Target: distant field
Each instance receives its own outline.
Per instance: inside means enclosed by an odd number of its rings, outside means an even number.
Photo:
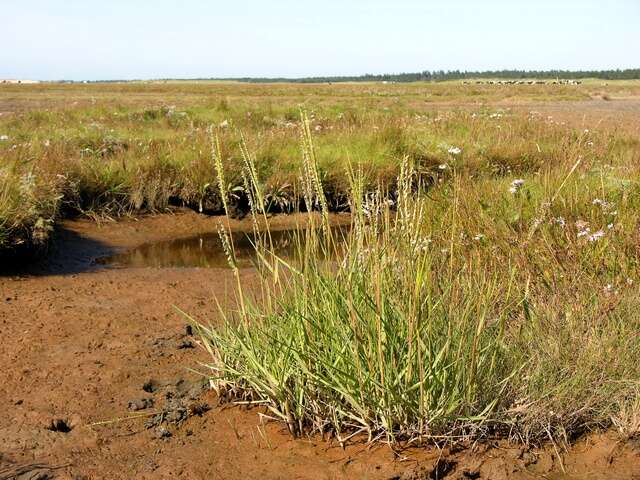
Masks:
[[[385,83],[288,84],[284,83],[268,84],[255,84],[215,81],[167,81],[83,84],[0,85],[0,112],[21,111],[37,108],[67,108],[111,102],[123,106],[143,106],[155,102],[174,102],[183,107],[199,104],[211,106],[223,98],[237,102],[237,107],[246,106],[268,105],[274,102],[284,106],[295,106],[302,102],[319,102],[324,105],[384,107],[402,106],[420,110],[426,104],[447,103],[478,104],[484,102],[500,102],[504,101],[523,102],[570,100],[582,100],[601,96],[605,93],[613,97],[640,96],[640,81],[609,81],[594,79],[586,79],[579,85],[476,85],[472,79],[468,85],[460,81],[430,83]]]

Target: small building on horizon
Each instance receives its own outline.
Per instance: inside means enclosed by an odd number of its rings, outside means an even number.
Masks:
[[[38,80],[18,79],[0,79],[0,84],[36,84],[41,82]]]

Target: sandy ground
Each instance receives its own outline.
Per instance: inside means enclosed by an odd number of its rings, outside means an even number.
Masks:
[[[344,449],[331,439],[312,438],[292,439],[278,422],[261,421],[259,411],[219,405],[214,393],[203,388],[202,377],[192,371],[209,358],[186,329],[186,319],[174,309],[178,307],[201,321],[216,322],[213,298],[230,301],[231,280],[229,270],[188,268],[174,269],[95,267],[93,259],[146,242],[213,231],[218,220],[186,212],[97,225],[89,221],[65,221],[47,260],[19,272],[0,267],[0,385],[0,479],[45,479],[267,478],[337,479],[342,478],[399,479],[472,478],[492,479],[571,478],[604,478],[640,479],[640,445],[630,440],[621,441],[613,432],[593,434],[559,455],[551,444],[533,451],[502,442],[487,442],[458,450],[425,447],[394,451],[386,445],[374,447],[358,442]],[[286,227],[296,217],[278,217],[273,224]],[[242,271],[248,286],[253,281],[251,270]],[[233,228],[248,229],[248,222],[233,222]],[[152,415],[164,411],[162,418]]]

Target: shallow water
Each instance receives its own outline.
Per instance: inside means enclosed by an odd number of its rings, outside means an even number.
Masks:
[[[110,256],[98,259],[97,263],[121,267],[152,267],[156,268],[179,267],[229,268],[229,263],[220,237],[216,232],[203,235],[151,243],[147,243],[133,249]],[[232,237],[238,267],[249,267],[253,265],[256,259],[255,247],[256,237],[253,233],[235,232]],[[297,237],[304,238],[304,232],[300,230],[279,230],[270,232],[274,249],[279,256],[286,258],[293,255],[298,244]]]

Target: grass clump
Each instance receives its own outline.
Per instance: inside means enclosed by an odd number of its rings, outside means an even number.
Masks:
[[[58,185],[53,181],[40,172],[28,171],[22,173],[14,166],[8,165],[0,168],[0,253],[6,253],[41,248],[45,246],[50,234],[53,229],[53,224],[58,212],[61,198]]]
[[[515,436],[523,440],[569,439],[589,429],[614,426],[626,435],[638,434],[640,371],[634,352],[640,351],[640,298],[633,287],[638,280],[637,217],[637,164],[617,164],[615,159],[586,159],[578,153],[568,154],[542,174],[519,178],[490,175],[452,166],[447,182],[434,184],[427,195],[420,191],[419,174],[405,158],[392,196],[382,188],[374,192],[363,189],[362,173],[351,169],[349,198],[352,222],[348,232],[329,228],[316,155],[309,128],[303,130],[305,201],[324,215],[309,217],[309,223],[298,232],[297,253],[291,258],[278,258],[265,233],[256,243],[260,281],[259,293],[245,291],[236,267],[238,309],[223,312],[223,326],[200,326],[203,341],[212,355],[211,380],[220,393],[239,402],[266,406],[273,416],[285,422],[292,433],[331,432],[343,443],[356,434],[391,442],[406,440],[454,441],[487,435]],[[233,267],[233,244],[226,243]],[[613,181],[623,175],[627,182]]]

